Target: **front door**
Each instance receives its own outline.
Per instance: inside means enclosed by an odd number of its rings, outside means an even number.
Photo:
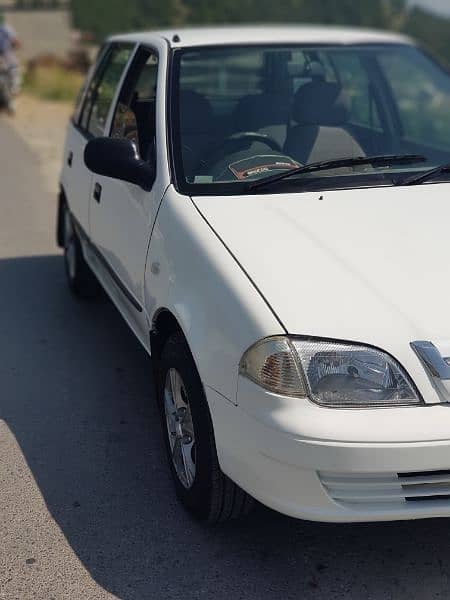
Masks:
[[[147,192],[135,185],[98,175],[93,176],[90,210],[90,222],[91,238],[95,245],[105,270],[109,273],[110,293],[140,340],[146,345],[149,330],[144,305],[144,277],[146,260],[152,227],[162,196],[157,173],[155,182],[151,191]],[[125,137],[132,140],[140,157],[156,165],[156,106],[158,59],[156,52],[141,48],[136,54],[122,87],[111,123],[110,137]]]

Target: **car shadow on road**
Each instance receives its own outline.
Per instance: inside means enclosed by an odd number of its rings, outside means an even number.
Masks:
[[[61,256],[43,256],[0,261],[0,372],[2,376],[0,418],[5,420],[17,440],[50,511],[70,545],[94,579],[104,588],[124,600],[141,600],[149,598],[192,598],[280,600],[294,598],[448,598],[448,521],[362,525],[325,525],[295,521],[260,507],[248,520],[208,530],[192,520],[176,502],[166,466],[158,415],[153,397],[150,361],[110,302],[78,303],[66,290]]]

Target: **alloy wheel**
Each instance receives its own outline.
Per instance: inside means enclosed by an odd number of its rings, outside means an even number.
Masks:
[[[172,368],[167,371],[164,392],[164,409],[172,461],[179,480],[186,489],[190,489],[194,483],[196,472],[196,454],[195,435],[189,401],[183,381],[180,375],[176,369]]]

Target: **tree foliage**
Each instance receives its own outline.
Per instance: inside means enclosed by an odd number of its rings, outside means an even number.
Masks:
[[[450,63],[450,19],[443,18],[418,8],[410,8],[407,0],[327,0],[217,0],[126,0],[79,0],[71,0],[73,19],[75,27],[92,33],[98,41],[113,32],[195,24],[246,23],[269,22],[337,24],[389,29],[410,34],[420,40],[432,51]]]

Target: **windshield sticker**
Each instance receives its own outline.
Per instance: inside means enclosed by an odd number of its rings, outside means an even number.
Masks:
[[[245,180],[267,174],[297,169],[301,165],[288,156],[276,155],[257,155],[236,162],[229,165],[229,168],[238,180]]]
[[[214,179],[213,176],[207,175],[196,175],[194,178],[194,183],[197,184],[208,184],[213,183]]]

